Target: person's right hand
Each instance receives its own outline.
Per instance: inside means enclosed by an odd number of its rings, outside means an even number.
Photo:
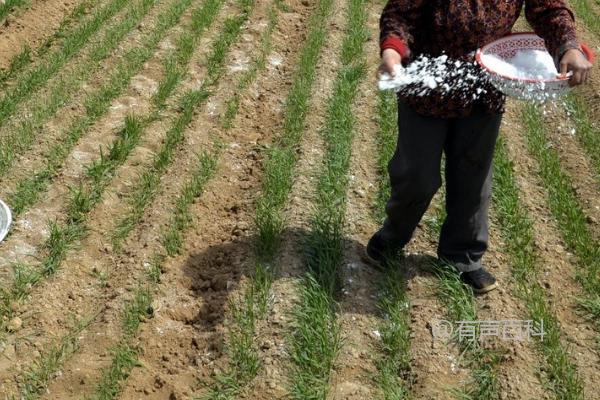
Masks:
[[[389,48],[383,50],[381,59],[381,63],[378,69],[378,78],[384,73],[388,73],[391,77],[395,76],[394,66],[401,63],[402,59],[400,54],[394,49]]]

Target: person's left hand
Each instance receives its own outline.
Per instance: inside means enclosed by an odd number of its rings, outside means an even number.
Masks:
[[[592,65],[580,50],[576,49],[570,49],[564,53],[560,62],[560,71],[561,75],[565,75],[569,72],[573,71],[573,76],[569,79],[569,86],[576,86],[585,83],[589,76],[592,66]]]

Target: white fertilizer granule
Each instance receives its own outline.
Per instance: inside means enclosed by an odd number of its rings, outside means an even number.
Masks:
[[[517,52],[513,58],[505,60],[493,55],[486,54],[482,55],[483,62],[490,69],[504,76],[537,81],[526,83],[520,80],[510,80],[498,78],[494,78],[474,61],[467,61],[451,59],[446,55],[435,57],[420,56],[405,68],[399,65],[395,66],[395,73],[393,77],[388,74],[382,74],[379,81],[379,90],[393,90],[409,96],[426,96],[433,93],[437,96],[461,99],[467,103],[475,101],[488,93],[487,89],[491,83],[507,95],[524,100],[533,101],[539,103],[555,99],[564,92],[554,86],[548,86],[547,81],[557,77],[558,73],[553,60],[549,53],[539,50],[522,50]]]
[[[556,77],[558,73],[553,60],[551,56],[548,52],[539,50],[522,50],[517,52],[513,58],[506,60],[491,54],[486,54],[482,55],[482,62],[491,70],[502,75],[514,78],[543,80],[546,79],[552,79]]]
[[[386,90],[402,91],[408,94],[419,96],[424,96],[435,90],[440,95],[450,95],[476,99],[487,91],[480,86],[488,81],[481,69],[473,62],[449,59],[447,55],[437,57],[421,56],[412,62],[405,68],[396,64],[393,77],[386,73],[382,74],[379,81],[379,90]],[[473,92],[475,94],[467,94]]]

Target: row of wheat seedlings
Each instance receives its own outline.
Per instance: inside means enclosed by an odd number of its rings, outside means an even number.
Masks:
[[[221,124],[223,128],[227,129],[231,128],[233,122],[238,113],[241,96],[255,80],[258,73],[264,70],[266,66],[267,57],[271,50],[272,44],[272,34],[277,24],[279,11],[283,6],[282,0],[275,0],[270,7],[268,13],[268,20],[266,30],[261,34],[260,45],[260,49],[258,55],[254,60],[250,68],[242,76],[239,80],[237,85],[237,89],[230,99],[228,99],[225,105],[225,112],[221,118]]]
[[[151,33],[145,37],[143,42],[126,53],[104,83],[87,96],[83,102],[85,113],[75,118],[68,127],[60,132],[59,142],[52,145],[44,154],[44,166],[18,181],[15,190],[9,197],[10,204],[17,215],[36,202],[62,167],[66,159],[81,137],[85,135],[93,124],[109,110],[112,101],[116,98],[127,88],[132,77],[142,68],[144,64],[153,54],[159,43],[165,36],[169,29],[175,25],[181,15],[190,4],[192,0],[182,1],[173,4],[168,10],[160,15],[156,25]]]
[[[123,333],[118,345],[112,350],[113,354],[111,365],[104,371],[93,398],[98,399],[112,399],[118,395],[132,368],[137,365],[137,352],[132,348],[131,343],[139,326],[141,316],[147,315],[152,296],[152,288],[140,287],[136,292],[134,299],[124,306],[122,318]],[[189,213],[188,208],[194,198],[198,196],[214,171],[218,157],[218,151],[213,154],[203,153],[199,159],[199,168],[180,194],[176,201],[170,224],[162,237],[162,248],[153,258],[152,265],[148,272],[149,283],[154,286],[160,278],[161,266],[167,257],[177,254],[183,244],[182,233],[191,223],[192,217]],[[242,8],[241,15],[227,19],[219,35],[219,41],[215,43],[207,60],[208,65],[223,65],[228,48],[237,40],[242,26],[246,22],[254,3],[238,2]],[[191,30],[197,35],[210,24],[222,4],[220,0],[205,2],[194,16]],[[185,129],[191,118],[195,106],[202,97],[197,97],[197,91],[192,91],[183,95],[182,116],[174,121],[173,129]],[[183,68],[192,55],[187,52],[194,52],[195,45],[189,46],[185,44],[195,43],[198,37],[189,37],[184,33],[178,43],[182,46],[176,53],[180,56],[172,59],[170,64],[180,67],[180,80],[184,73]],[[155,107],[161,107],[168,96],[168,91],[158,89],[154,101]],[[172,85],[173,77],[166,75],[162,83],[173,90],[176,85]],[[219,80],[213,75],[214,83]]]
[[[40,398],[45,392],[48,382],[59,372],[61,367],[66,360],[77,351],[80,334],[98,317],[99,313],[94,314],[77,320],[72,320],[72,326],[68,333],[56,340],[52,346],[35,360],[33,364],[23,375],[18,377],[19,385],[19,392],[18,397],[14,395],[8,397],[7,393],[5,398],[13,400],[34,400]]]
[[[58,81],[57,85],[50,88],[50,98],[40,98],[36,105],[22,118],[15,120],[15,124],[9,128],[7,134],[0,139],[0,174],[6,173],[17,157],[30,147],[46,121],[51,117],[56,114],[59,109],[70,101],[77,89],[101,67],[101,61],[110,55],[118,46],[128,33],[132,31],[147,14],[156,3],[156,0],[140,0],[130,4],[128,11],[122,21],[107,31],[101,40],[91,49],[89,58],[80,64],[65,78]],[[16,202],[16,204],[12,204],[16,215],[22,213],[31,203]],[[33,201],[36,197],[30,197]]]
[[[260,362],[254,343],[257,321],[265,315],[267,309],[266,300],[270,286],[267,276],[259,268],[249,279],[248,283],[240,297],[232,301],[230,305],[232,323],[226,339],[227,346],[226,351],[229,357],[229,366],[225,372],[218,375],[215,380],[206,397],[208,399],[233,399],[257,374],[260,369]],[[251,66],[238,80],[236,93],[226,102],[225,113],[221,119],[221,124],[226,131],[230,129],[234,120],[238,113],[240,97],[256,78],[257,74],[265,69],[267,57],[271,50],[272,44],[272,35],[277,25],[280,9],[282,5],[281,0],[274,0],[269,6],[267,27],[261,35],[258,55],[254,58]]]
[[[451,388],[448,392],[457,398],[482,399],[498,398],[500,394],[500,386],[498,378],[498,367],[502,357],[497,352],[483,347],[476,338],[462,338],[457,331],[452,339],[460,346],[463,355],[465,364],[471,372],[471,379],[463,388]],[[439,260],[432,265],[432,271],[438,279],[436,293],[440,303],[446,307],[446,316],[451,323],[463,322],[467,323],[477,321],[477,306],[472,289],[461,281],[460,276],[452,265]],[[446,216],[444,205],[436,202],[433,217],[425,221],[430,234],[439,236],[443,222]]]
[[[126,87],[133,76],[153,54],[160,41],[179,20],[183,13],[191,3],[191,0],[176,0],[158,18],[154,29],[139,46],[127,53],[106,85],[98,89],[86,105],[87,114],[75,121],[68,131],[67,138],[61,143],[56,144],[49,152],[46,168],[35,173],[33,177],[25,181],[31,183],[27,188],[32,192],[46,186],[61,166],[78,139],[96,119],[107,111],[112,100]],[[56,222],[50,222],[50,235],[43,246],[46,252],[40,266],[36,267],[18,264],[14,266],[14,275],[11,287],[0,289],[1,308],[0,312],[4,315],[10,314],[12,309],[11,304],[23,298],[36,283],[55,272],[65,258],[69,249],[85,232],[85,225],[82,216],[84,207],[90,206],[84,203],[75,190],[70,206],[66,224],[62,227]],[[121,161],[119,157],[128,151],[123,151],[136,142],[141,126],[135,119],[130,119],[124,128],[123,135],[111,149],[111,158],[105,158],[104,163],[110,164],[111,168]],[[106,182],[103,177],[94,184],[103,189]],[[93,167],[87,172],[92,179],[95,172]],[[26,187],[22,184],[20,188]]]
[[[566,103],[571,114],[571,118],[575,124],[576,130],[576,136],[591,162],[596,179],[600,188],[600,129],[598,125],[600,118],[594,116],[588,102],[591,99],[577,92],[569,94],[566,98]]]
[[[380,310],[384,317],[379,329],[381,336],[381,342],[378,351],[377,367],[378,373],[375,379],[384,400],[397,400],[409,398],[410,372],[410,301],[405,290],[405,277],[402,273],[400,259],[390,260],[390,268],[385,273],[379,303]],[[377,223],[382,223],[385,217],[385,207],[391,191],[387,171],[387,165],[395,150],[397,138],[397,100],[395,94],[388,92],[379,92],[378,99],[377,121],[379,127],[377,137],[379,185],[373,217]]]
[[[575,366],[569,358],[569,351],[560,340],[561,334],[559,324],[547,299],[545,291],[539,281],[539,267],[540,261],[536,251],[533,224],[532,219],[519,199],[520,192],[504,140],[500,139],[497,145],[494,173],[495,190],[494,195],[494,215],[498,219],[500,231],[504,240],[504,246],[516,285],[516,293],[527,307],[529,319],[536,321],[543,321],[545,336],[542,340],[537,342],[537,347],[545,359],[544,369],[548,372],[544,375],[548,380],[548,386],[558,399],[583,399],[583,386]]]
[[[575,276],[584,290],[579,302],[583,309],[600,330],[600,245],[589,229],[586,216],[574,190],[571,178],[562,170],[558,151],[550,146],[547,129],[541,111],[535,105],[528,105],[522,109],[522,117],[526,128],[525,139],[530,152],[538,162],[538,171],[546,190],[548,205],[552,214],[557,221],[560,233],[568,248],[576,257],[576,267]]]
[[[127,0],[113,0],[103,8],[95,12],[92,17],[83,24],[64,41],[60,47],[54,51],[41,63],[34,68],[28,71],[16,82],[15,86],[10,88],[0,100],[0,126],[4,125],[8,117],[12,115],[17,108],[17,106],[30,96],[60,70],[68,61],[74,57],[102,26],[129,3]]]
[[[132,299],[125,302],[121,311],[122,333],[119,342],[111,351],[113,356],[110,365],[103,369],[101,378],[91,399],[98,400],[105,400],[117,398],[133,368],[139,365],[138,359],[139,349],[134,347],[133,342],[140,324],[144,319],[152,316],[153,312],[151,305],[156,287],[160,280],[164,264],[170,253],[179,253],[183,241],[173,242],[168,237],[181,236],[194,220],[188,209],[195,199],[201,195],[207,182],[211,179],[215,171],[219,155],[220,147],[216,145],[216,150],[211,153],[205,152],[199,155],[197,167],[189,180],[184,186],[175,201],[175,205],[170,214],[170,223],[162,238],[162,244],[170,243],[168,250],[165,245],[152,256],[152,261],[147,273],[146,283],[141,285],[136,289]]]
[[[124,127],[119,136],[109,147],[106,153],[101,151],[100,158],[91,163],[87,168],[85,175],[86,183],[81,183],[78,187],[72,188],[68,213],[70,220],[77,222],[83,222],[86,216],[100,200],[106,187],[110,182],[119,166],[123,164],[136,146],[145,130],[149,125],[162,117],[161,112],[164,108],[166,100],[171,97],[187,71],[187,67],[196,48],[198,42],[205,30],[211,26],[223,4],[223,0],[208,0],[192,13],[191,23],[180,35],[176,41],[176,48],[164,57],[163,64],[165,75],[159,83],[157,92],[152,97],[153,106],[146,116],[138,115],[128,115],[124,122]]]
[[[206,60],[206,77],[198,90],[191,90],[183,95],[180,106],[182,114],[168,131],[163,145],[155,156],[151,165],[141,176],[129,199],[129,207],[125,216],[118,221],[116,227],[111,234],[112,246],[117,250],[121,249],[123,242],[141,219],[146,208],[158,193],[160,180],[171,164],[177,147],[184,139],[185,128],[192,119],[194,111],[210,97],[223,72],[227,54],[231,46],[236,39],[254,4],[252,0],[245,0],[238,3],[244,11],[238,16],[228,18],[224,23],[223,36],[212,49]]]
[[[124,303],[121,314],[122,335],[118,343],[112,350],[113,357],[110,365],[102,371],[102,375],[91,398],[95,400],[115,399],[119,394],[125,381],[133,368],[139,365],[137,360],[138,350],[133,346],[132,342],[140,324],[144,319],[152,316],[153,312],[151,305],[154,287],[159,281],[163,263],[167,257],[163,249],[155,253],[151,266],[147,272],[147,283],[143,283],[133,292],[133,298]],[[42,354],[20,378],[20,389],[19,398],[26,400],[38,399],[44,392],[50,382],[68,359],[78,350],[81,333],[92,323],[96,320],[100,312],[75,322],[67,334],[57,340],[55,344]],[[202,193],[206,183],[212,176],[214,172],[218,153],[205,153],[199,155],[197,168],[177,198],[174,209],[170,212],[171,220],[169,231],[183,231],[189,226],[191,219],[188,209],[190,204]]]
[[[231,302],[231,326],[227,339],[227,353],[229,357],[229,366],[224,373],[218,375],[207,396],[211,399],[226,399],[235,397],[242,388],[256,376],[261,367],[259,356],[255,341],[257,324],[267,313],[270,289],[275,275],[271,264],[277,250],[277,243],[265,242],[272,240],[278,241],[273,235],[263,235],[258,238],[256,245],[257,251],[255,255],[257,260],[254,273],[250,277],[242,294]],[[315,66],[320,54],[326,31],[327,21],[331,11],[332,1],[323,0],[318,3],[309,20],[307,39],[301,52],[299,65],[285,107],[284,138],[300,137],[304,128],[304,120],[310,92],[315,76]],[[282,4],[277,0],[271,6],[267,30],[261,40],[261,51],[254,64],[241,78],[238,84],[240,88],[247,88],[260,70],[264,69],[266,59],[271,47],[270,31],[276,27],[277,10]],[[271,157],[265,166],[266,171],[263,186],[263,194],[257,205],[258,210],[266,206],[265,189],[278,185],[282,187],[280,170],[287,167],[293,169],[292,161]],[[239,107],[239,94],[236,93],[227,103],[221,122],[226,130],[230,127]],[[279,212],[289,193],[291,182],[286,184],[287,192],[282,193],[278,206],[272,203],[268,207]],[[258,216],[255,221],[257,230],[261,232],[261,222],[271,225],[266,219],[266,215],[257,210]]]
[[[333,92],[327,103],[325,124],[320,132],[325,144],[325,153],[317,184],[314,208],[309,231],[306,236],[307,264],[308,272],[300,284],[298,302],[292,311],[292,332],[289,344],[289,353],[293,364],[290,379],[292,399],[323,399],[327,397],[332,368],[341,345],[342,338],[336,312],[336,297],[341,287],[341,268],[344,258],[343,233],[345,220],[347,187],[355,120],[352,108],[359,84],[366,74],[364,44],[368,38],[366,1],[360,0],[350,0],[348,4],[346,34],[341,48],[340,67],[333,88]]]
[[[92,0],[86,0],[75,7],[69,14],[64,17],[56,31],[47,39],[34,51],[30,46],[26,44],[22,47],[21,51],[12,58],[7,69],[0,72],[0,87],[6,89],[6,83],[19,74],[33,63],[35,57],[40,58],[44,56],[52,47],[56,43],[72,34],[72,30],[76,28],[85,16],[96,7],[97,3]]]

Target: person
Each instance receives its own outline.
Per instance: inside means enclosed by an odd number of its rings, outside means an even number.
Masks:
[[[365,254],[369,262],[382,266],[391,254],[398,254],[410,240],[415,229],[441,184],[440,173],[442,154],[445,153],[446,217],[442,227],[437,250],[439,258],[455,267],[463,282],[471,286],[476,293],[485,293],[497,287],[497,280],[483,266],[481,260],[488,246],[488,215],[492,186],[492,159],[504,108],[505,97],[488,83],[484,81],[468,90],[484,92],[484,96],[472,96],[468,93],[453,94],[432,90],[425,95],[399,91],[398,97],[398,138],[396,150],[388,165],[391,188],[391,196],[386,206],[386,218],[382,226],[369,240]],[[450,60],[472,60],[475,50],[510,33],[520,15],[524,2],[526,18],[538,35],[543,39],[561,74],[571,72],[570,85],[579,85],[587,80],[591,67],[577,40],[573,14],[562,0],[388,0],[380,19],[381,74],[386,72],[393,76],[395,64],[405,64],[419,55],[436,56],[447,55]],[[470,67],[477,68],[472,61]]]

